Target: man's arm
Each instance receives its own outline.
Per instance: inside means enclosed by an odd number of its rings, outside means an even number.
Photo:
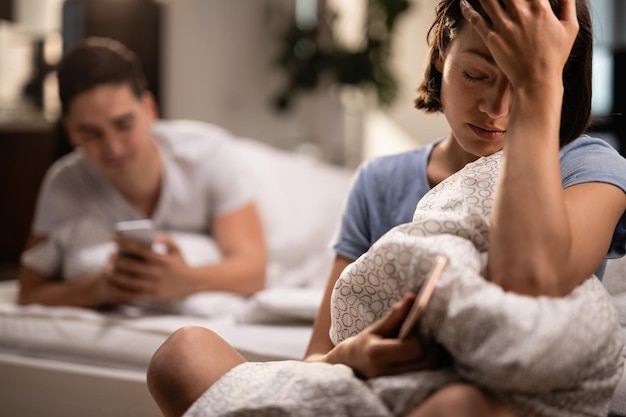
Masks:
[[[126,239],[117,241],[123,251],[131,253],[139,257],[140,261],[126,257],[116,256],[113,262],[114,268],[109,282],[115,287],[125,292],[133,293],[137,299],[156,300],[163,300],[179,298],[203,291],[225,291],[250,296],[264,287],[267,261],[267,254],[261,222],[254,203],[249,203],[243,207],[217,217],[213,224],[213,234],[223,258],[218,262],[198,267],[190,266],[186,261],[178,245],[167,235],[157,236],[155,241],[164,245],[165,251],[158,253],[140,243]]]
[[[52,279],[22,263],[19,274],[19,293],[18,302],[23,305],[27,304],[60,305],[82,307],[102,307],[113,302],[107,295],[106,285],[101,273],[70,282]],[[27,250],[45,242],[46,236],[31,236],[27,246]]]

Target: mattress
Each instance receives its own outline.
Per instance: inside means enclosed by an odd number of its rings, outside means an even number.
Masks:
[[[249,299],[211,294],[200,294],[192,299],[193,303],[178,305],[176,311],[161,311],[132,306],[105,313],[87,309],[68,307],[16,306],[17,281],[0,281],[0,400],[3,415],[15,417],[58,416],[156,416],[160,415],[147,389],[144,376],[151,356],[172,332],[184,326],[194,325],[206,327],[219,334],[250,361],[301,359],[304,355],[311,334],[313,318],[322,296],[322,289],[274,288],[263,291]]]
[[[173,331],[185,326],[194,325],[206,327],[219,334],[250,360],[300,359],[304,354],[310,336],[313,317],[322,294],[322,289],[270,289],[242,303],[240,299],[234,303],[241,313],[236,314],[230,309],[220,306],[225,313],[215,313],[211,316],[202,316],[196,310],[194,315],[186,315],[175,312],[162,312],[130,307],[107,313],[71,307],[17,306],[14,301],[17,293],[17,281],[0,282],[0,350],[24,355],[127,369],[145,369],[153,353]]]

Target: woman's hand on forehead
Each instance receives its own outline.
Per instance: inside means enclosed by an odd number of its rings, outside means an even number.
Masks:
[[[575,0],[561,0],[561,16],[557,17],[554,13],[549,0],[479,0],[484,12],[485,16],[478,12],[465,0],[461,0],[461,9],[464,16],[471,26],[479,35],[491,53],[498,66],[504,72],[514,88],[523,88],[527,85],[536,86],[556,76],[561,81],[563,68],[568,58],[578,31]]]

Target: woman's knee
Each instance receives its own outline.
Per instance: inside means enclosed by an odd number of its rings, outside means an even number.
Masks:
[[[186,352],[189,349],[193,349],[194,340],[198,338],[197,333],[207,330],[195,327],[185,327],[176,331],[166,339],[166,340],[156,351],[153,355],[148,366],[147,377],[148,385],[152,391],[153,387],[157,388],[164,381],[169,381],[170,383],[180,375],[183,370],[184,361],[188,356]]]
[[[194,326],[188,326],[175,331],[161,346],[153,355],[148,368],[147,377],[148,388],[155,399],[162,409],[176,410],[170,415],[175,415],[186,408],[225,373],[240,363],[244,362],[244,358],[233,348],[213,331],[202,327]]]
[[[210,348],[211,341],[219,337],[213,332],[205,328],[193,326],[181,328],[168,337],[152,356],[147,372],[147,382],[149,390],[159,405],[168,408],[172,399],[183,400],[197,394],[200,389],[198,379],[201,375],[204,358]]]

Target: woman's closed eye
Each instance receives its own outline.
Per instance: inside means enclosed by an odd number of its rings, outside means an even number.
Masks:
[[[463,77],[467,80],[471,82],[478,82],[486,80],[489,78],[488,76],[483,74],[473,73],[467,71],[463,71]]]

